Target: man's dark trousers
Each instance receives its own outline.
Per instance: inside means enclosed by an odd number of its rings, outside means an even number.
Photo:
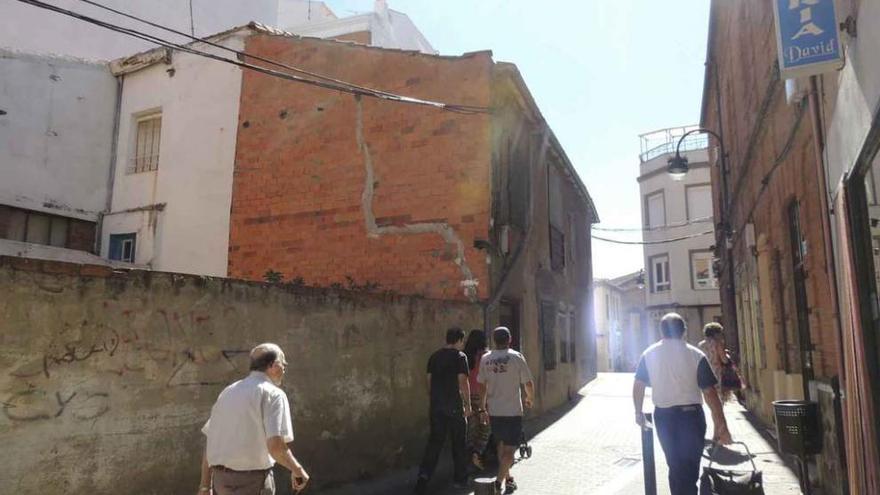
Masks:
[[[669,481],[671,495],[696,495],[702,455],[704,448],[704,440],[707,427],[702,405],[691,405],[666,408],[654,408],[654,420],[658,436],[666,458],[669,469]]]
[[[430,434],[429,439],[420,469],[419,477],[428,479],[432,477],[447,436],[451,436],[452,442],[452,451],[454,466],[454,481],[463,482],[467,480],[466,434],[467,428],[466,421],[461,412],[455,413],[439,411],[431,411],[430,416]]]

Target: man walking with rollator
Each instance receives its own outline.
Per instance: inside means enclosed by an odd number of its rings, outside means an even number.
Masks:
[[[642,407],[646,387],[652,387],[652,398],[655,406],[654,419],[658,436],[669,467],[669,484],[672,495],[696,495],[705,435],[707,426],[702,404],[703,398],[710,408],[715,429],[713,439],[723,445],[731,444],[731,439],[716,388],[717,379],[705,355],[698,349],[686,343],[683,338],[686,332],[686,325],[681,315],[670,313],[663,317],[660,324],[662,340],[648,348],[643,354],[637,368],[633,390],[636,423],[644,429],[646,422]]]
[[[510,472],[514,459],[514,455],[522,437],[522,420],[524,408],[531,408],[534,395],[534,386],[531,374],[523,355],[509,348],[511,337],[510,331],[505,327],[498,327],[493,331],[494,350],[482,357],[477,381],[481,384],[481,408],[488,411],[492,434],[498,443],[499,468],[496,487],[499,491],[503,482],[505,494],[513,493],[517,487]],[[525,401],[521,396],[521,387],[525,388]]]

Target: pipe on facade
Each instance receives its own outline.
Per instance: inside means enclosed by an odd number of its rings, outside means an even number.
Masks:
[[[832,212],[829,206],[828,187],[824,156],[825,139],[820,106],[818,76],[811,76],[809,97],[811,110],[811,119],[813,131],[813,140],[816,165],[817,169],[820,207],[822,213],[820,216],[826,262],[826,272],[832,285],[831,296],[834,323],[838,342],[839,350],[842,350],[842,339],[838,287],[833,242],[830,223],[830,216]],[[842,352],[838,352],[838,359],[841,372],[845,370],[842,359]]]
[[[831,287],[831,298],[833,317],[833,322],[838,350],[837,355],[838,377],[832,377],[833,405],[836,427],[834,432],[839,445],[845,445],[845,436],[843,430],[843,412],[840,392],[846,371],[843,348],[842,326],[839,302],[838,284],[830,219],[832,213],[829,203],[827,176],[824,157],[825,141],[825,134],[822,119],[818,77],[813,75],[810,79],[810,90],[809,95],[811,120],[813,131],[813,142],[817,168],[821,215],[821,224],[826,262],[826,271]],[[842,466],[847,466],[846,448],[839,448],[839,461]],[[844,475],[842,482],[843,491],[848,493],[848,479]],[[846,218],[839,221],[848,221]]]
[[[117,164],[117,156],[123,92],[125,75],[121,75],[117,77],[117,88],[111,146],[111,152],[109,172],[107,180],[107,197],[104,210],[99,213],[96,227],[95,254],[101,256],[102,243],[103,239],[103,225],[104,217],[112,211],[113,192],[115,184],[115,176]]]
[[[722,299],[721,306],[728,334],[732,333],[734,338],[728,344],[735,356],[739,357],[739,333],[736,309],[736,292],[735,269],[733,257],[733,247],[730,242],[732,235],[733,222],[731,218],[730,192],[728,179],[729,165],[726,147],[723,151],[719,147],[720,159],[720,177],[722,188],[720,209],[722,214],[721,223],[722,229],[721,244],[721,251],[726,261],[727,280],[725,286],[727,297]],[[720,136],[724,136],[720,82],[720,73],[717,62],[714,57],[709,60],[714,74],[714,83],[717,124],[717,131]],[[733,311],[725,311],[726,306]],[[724,305],[724,299],[727,299],[728,303]],[[716,234],[716,243],[719,239]]]
[[[532,218],[534,214],[534,196],[532,192],[534,181],[534,174],[531,166],[529,168],[528,207],[528,213],[525,219],[525,232],[523,238],[517,246],[516,250],[513,255],[513,259],[507,270],[503,272],[497,285],[483,309],[484,325],[485,332],[491,331],[490,324],[490,313],[496,309],[505,292],[510,280],[510,276],[514,271],[521,260],[526,247],[531,240],[533,230],[532,227],[533,223]],[[539,166],[546,163],[546,156],[549,145],[550,131],[549,125],[543,122],[542,142],[538,156],[537,162]]]

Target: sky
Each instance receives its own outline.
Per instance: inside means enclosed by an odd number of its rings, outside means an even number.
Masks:
[[[495,60],[516,63],[544,115],[589,190],[602,220],[598,227],[639,228],[641,222],[640,199],[637,181],[640,149],[639,134],[663,128],[695,124],[699,121],[710,2],[706,0],[551,0],[388,0],[389,7],[408,14],[438,52],[451,55],[491,48]],[[593,262],[595,278],[613,278],[643,268],[642,247],[617,245],[593,240]],[[373,0],[328,0],[327,5],[340,17],[373,10]],[[641,240],[640,233],[594,233],[631,242]]]

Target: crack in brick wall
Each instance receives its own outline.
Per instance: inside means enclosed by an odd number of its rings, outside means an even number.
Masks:
[[[472,301],[476,299],[478,281],[466,260],[464,242],[449,224],[440,222],[413,223],[409,224],[386,226],[378,226],[373,208],[373,201],[375,194],[376,175],[372,155],[368,144],[365,139],[363,127],[363,108],[361,96],[355,96],[356,108],[356,138],[358,147],[364,157],[365,176],[364,189],[362,196],[362,207],[368,236],[375,238],[385,235],[400,235],[437,234],[448,244],[454,245],[456,249],[456,256],[453,261],[459,268],[462,274],[461,284],[464,291],[464,295]]]

